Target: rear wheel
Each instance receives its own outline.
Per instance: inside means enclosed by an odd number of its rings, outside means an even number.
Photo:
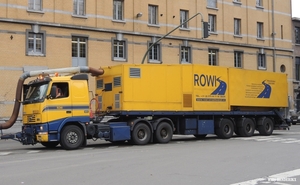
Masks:
[[[155,141],[159,143],[167,143],[172,139],[173,133],[171,125],[165,122],[163,122],[159,124],[155,132]]]
[[[234,129],[232,121],[229,119],[224,118],[224,119],[219,120],[219,126],[220,127],[216,128],[216,135],[220,138],[224,139],[228,139],[232,137]]]
[[[84,142],[84,138],[83,131],[77,126],[73,125],[69,125],[64,128],[61,134],[61,146],[65,149],[70,150],[77,149],[82,146],[83,142]]]
[[[237,128],[238,130],[238,132],[241,136],[246,137],[251,137],[254,133],[255,129],[255,125],[254,121],[250,118],[245,118],[243,122],[243,123],[242,127]]]
[[[60,143],[57,141],[53,141],[55,142],[41,142],[41,144],[47,148],[54,148]]]
[[[135,144],[140,145],[144,145],[148,143],[149,143],[149,142],[151,138],[151,132],[149,127],[144,123],[138,123],[134,128],[132,132],[132,142]]]
[[[259,120],[261,122],[258,124],[258,128],[257,129],[261,135],[263,135],[268,136],[272,134],[273,132],[274,123],[272,119],[268,118],[266,118]]]

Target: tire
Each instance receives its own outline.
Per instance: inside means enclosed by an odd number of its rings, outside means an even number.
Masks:
[[[155,141],[159,143],[167,143],[172,139],[173,135],[172,126],[169,124],[165,122],[161,122],[163,123],[160,123],[155,131]]]
[[[199,135],[194,135],[194,137],[196,137],[198,139],[203,139],[208,135],[206,134],[203,134]]]
[[[255,122],[250,118],[245,118],[245,121],[244,119],[242,127],[237,128],[238,130],[238,134],[239,132],[240,136],[246,137],[250,137],[253,136],[255,129]]]
[[[149,127],[144,123],[138,123],[134,128],[132,132],[132,140],[133,144],[139,145],[143,145],[148,144],[151,138],[151,132]]]
[[[54,148],[60,143],[58,141],[54,141],[52,142],[41,142],[42,145],[47,148]]]
[[[297,123],[296,122],[292,122],[292,125],[296,125]]]
[[[272,134],[273,132],[274,127],[274,123],[272,119],[268,118],[264,118],[266,119],[261,119],[260,121],[261,123],[259,124],[257,129],[261,135],[268,136]]]
[[[228,119],[225,118],[220,120],[220,123],[218,128],[216,128],[215,132],[218,137],[222,139],[228,139],[232,137],[234,130],[233,122],[229,119]]]
[[[82,146],[85,138],[84,139],[83,131],[77,126],[73,125],[69,125],[64,128],[61,134],[61,142],[60,142],[62,147],[67,150],[72,150],[77,149]]]

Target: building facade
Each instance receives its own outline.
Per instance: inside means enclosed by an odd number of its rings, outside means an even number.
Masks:
[[[294,57],[294,82],[294,93],[295,101],[293,102],[295,106],[295,112],[298,112],[299,116],[300,114],[300,73],[300,18],[292,18],[292,22],[293,26],[292,31],[293,39]]]
[[[17,81],[23,72],[32,70],[87,65],[95,68],[124,63],[138,64],[145,63],[186,64],[199,64],[214,65],[286,73],[289,80],[289,95],[294,99],[293,86],[293,57],[291,9],[291,2],[279,0],[160,0],[68,0],[61,1],[55,0],[9,0],[0,0],[0,73],[1,77],[0,100],[0,117],[9,117],[12,109]],[[203,38],[203,22],[209,22],[210,34],[209,38]],[[95,79],[89,78],[91,91],[95,90]],[[168,36],[156,43],[161,37],[170,32]],[[157,43],[149,49],[149,53],[145,55],[150,45]],[[179,29],[173,30],[180,25]]]

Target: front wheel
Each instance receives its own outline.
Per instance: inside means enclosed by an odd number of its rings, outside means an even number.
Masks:
[[[61,145],[64,149],[69,150],[77,149],[82,146],[83,142],[84,142],[84,138],[83,131],[77,126],[73,125],[69,125],[64,128],[61,134]]]
[[[149,142],[151,138],[151,132],[149,127],[144,123],[138,123],[134,128],[132,132],[132,140],[134,144],[140,145],[144,145],[148,143],[149,143]]]

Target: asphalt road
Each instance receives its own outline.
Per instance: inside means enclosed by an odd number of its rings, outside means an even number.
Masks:
[[[213,135],[209,135],[205,140],[198,140],[190,136],[175,136],[169,144],[151,144],[144,146],[136,146],[127,144],[119,145],[114,145],[104,141],[89,141],[87,147],[73,151],[66,151],[59,147],[52,150],[46,149],[38,144],[34,146],[24,146],[15,141],[7,140],[0,140],[0,184],[24,185],[51,184],[65,184],[80,185],[84,184],[131,185],[140,184],[144,185],[161,184],[181,185],[186,184],[227,185],[249,185],[262,184],[291,185],[300,184],[300,164],[299,160],[300,150],[300,124],[292,127],[290,131],[274,131],[273,136],[261,136],[257,134],[251,138],[235,137],[228,140],[219,139]]]

